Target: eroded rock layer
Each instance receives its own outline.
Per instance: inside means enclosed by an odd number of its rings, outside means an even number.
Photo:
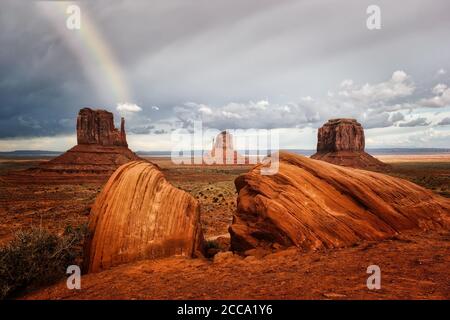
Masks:
[[[200,212],[198,202],[189,194],[172,186],[164,177],[157,167],[147,162],[139,161],[134,161],[120,167],[110,178],[92,207],[89,223],[90,236],[86,243],[85,252],[85,271],[90,272],[97,272],[114,266],[133,261],[176,255],[192,257],[203,251],[203,237],[200,222]]]
[[[93,174],[110,176],[118,167],[128,162],[141,159],[127,147],[111,146],[85,145],[77,145],[59,156],[47,162],[41,163],[38,168],[37,168],[32,171],[36,172],[60,174],[64,175],[77,174],[84,174],[88,175]]]
[[[279,172],[274,175],[260,175],[262,165],[258,165],[248,173],[238,177],[235,182],[238,193],[237,211],[229,230],[231,235],[231,246],[233,250],[240,251],[267,246],[297,246],[305,249],[330,248],[346,246],[365,240],[377,240],[390,237],[403,230],[419,228],[423,229],[439,227],[449,227],[450,201],[408,181],[379,173],[342,167],[288,153],[280,152]]]
[[[360,168],[365,168],[382,169],[388,166],[364,151],[365,145],[365,140],[363,127],[354,119],[331,119],[318,130],[317,152],[311,158],[328,162],[339,165]]]
[[[89,108],[84,108],[79,111],[77,119],[77,141],[78,145],[89,144],[94,144],[104,146],[122,146],[127,147],[126,135],[124,126],[125,124],[124,118],[121,118],[121,126],[120,131],[115,128],[113,114],[105,110],[93,110]]]
[[[318,130],[318,135],[317,152],[350,151],[364,151],[365,145],[365,140],[363,128],[355,119],[331,119]]]
[[[79,111],[77,119],[77,138],[78,144],[61,155],[49,161],[43,162],[39,166],[23,171],[12,172],[8,175],[8,179],[17,183],[24,182],[28,183],[32,182],[41,183],[64,183],[72,181],[81,182],[102,181],[106,181],[111,174],[120,166],[131,161],[142,160],[133,152],[127,147],[125,128],[125,122],[122,117],[120,131],[114,127],[113,113],[103,110],[93,110],[89,108],[84,108]]]

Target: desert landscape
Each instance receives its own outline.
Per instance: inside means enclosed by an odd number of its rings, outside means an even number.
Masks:
[[[245,316],[244,307],[252,316],[271,317],[288,311],[302,315],[310,299],[313,313],[346,304],[321,301],[327,300],[450,300],[450,67],[448,39],[450,2],[446,0],[379,1],[371,4],[355,0],[335,1],[270,0],[184,1],[103,0],[89,1],[0,1],[0,257],[0,303],[19,311],[17,304],[45,305],[34,301],[64,300],[70,311],[81,300],[147,300],[140,305],[150,313],[187,318]],[[378,308],[379,302],[370,302],[366,313]],[[129,308],[113,302],[129,318]]]
[[[84,149],[84,153],[65,162],[66,154],[55,158],[2,158],[0,182],[1,193],[1,245],[7,245],[18,231],[40,228],[61,237],[69,229],[83,230],[89,228],[95,234],[102,224],[107,224],[98,239],[86,232],[77,245],[75,261],[85,266],[81,290],[68,290],[64,277],[54,286],[32,284],[16,291],[12,297],[23,299],[448,299],[450,295],[448,271],[450,243],[450,232],[448,228],[450,171],[450,154],[378,156],[378,161],[368,155],[361,157],[359,152],[364,152],[364,131],[351,129],[346,121],[335,123],[330,135],[339,134],[326,140],[321,132],[317,138],[329,141],[327,149],[338,149],[339,157],[331,156],[334,164],[344,154],[342,167],[281,151],[279,172],[273,176],[262,176],[256,172],[261,165],[238,164],[198,165],[174,164],[169,157],[135,157],[127,160],[131,167],[122,166],[110,177],[104,172],[105,164],[96,172],[91,160],[102,162],[106,142],[94,141],[87,146],[84,137],[90,130],[78,125],[79,145],[73,149]],[[150,255],[142,233],[155,227],[150,210],[163,215],[169,224],[177,221],[180,236],[188,230],[179,224],[184,210],[190,210],[188,221],[196,225],[191,236],[169,245],[170,234],[161,234],[158,247]],[[375,291],[369,290],[365,283],[367,265],[377,264],[383,269],[383,288]],[[152,183],[167,184],[167,194],[137,199]],[[92,223],[103,216],[134,221],[133,229],[119,231],[113,221]],[[101,204],[102,201],[115,201],[112,193],[123,192],[118,181],[127,186],[118,203]],[[367,159],[371,172],[353,168],[351,159],[356,157],[355,166],[360,168],[362,159]],[[140,234],[139,239],[119,244],[121,232],[125,232],[123,237]],[[152,205],[156,198],[162,199],[175,191],[180,192],[156,207]],[[114,128],[100,126],[96,131],[107,137]],[[135,253],[137,241],[144,241],[145,253]],[[130,172],[148,170],[146,181]],[[383,179],[382,186],[366,184],[372,179]],[[269,198],[261,202],[254,196],[255,191]],[[116,218],[111,217],[115,205],[121,206]],[[115,252],[110,237],[122,248]],[[333,218],[340,210],[344,214],[338,221]],[[285,223],[292,213],[297,222]],[[359,182],[345,181],[343,174]],[[80,110],[79,123],[87,112]],[[279,183],[264,190],[266,183]],[[155,173],[161,182],[151,182]],[[276,196],[283,187],[285,196]],[[253,220],[264,211],[262,220]],[[137,204],[143,215],[138,219]],[[90,116],[101,115],[90,110]],[[352,210],[351,216],[341,210]],[[85,243],[98,243],[95,248]],[[125,257],[117,252],[130,252]],[[144,204],[152,206],[145,210]]]

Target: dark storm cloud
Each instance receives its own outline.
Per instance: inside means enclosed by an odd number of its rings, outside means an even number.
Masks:
[[[1,76],[0,85],[0,137],[30,136],[53,135],[68,132],[73,132],[74,122],[70,128],[62,119],[74,118],[79,105],[87,100],[81,97],[80,92],[84,92],[88,96],[92,95],[84,80],[83,75],[78,72],[79,68],[70,53],[45,20],[33,10],[33,3],[22,1],[11,2],[7,1],[1,3],[0,18],[0,72]]]
[[[131,134],[160,134],[170,131],[171,127],[160,127],[157,122],[174,118],[185,124],[204,112],[212,125],[219,127],[255,127],[254,123],[266,128],[291,127],[311,123],[319,124],[331,116],[356,116],[369,128],[389,127],[403,119],[396,106],[427,97],[430,88],[436,84],[423,80],[441,68],[449,70],[450,43],[446,40],[450,24],[446,16],[450,10],[450,4],[447,0],[421,1],[378,1],[382,11],[382,30],[373,32],[365,28],[366,8],[373,1],[302,1],[298,0],[194,1],[79,1],[82,11],[90,16],[119,64],[130,90],[130,101],[117,101],[100,64],[87,50],[81,59],[67,43],[68,32],[63,36],[33,2],[5,0],[0,3],[0,138],[42,136],[73,133],[78,109],[85,106],[102,107],[114,111],[118,102],[136,103],[143,110],[127,118],[127,127]],[[395,70],[404,70],[416,80],[413,92],[396,97],[396,102],[384,100],[382,105],[366,98],[363,83],[384,83]],[[332,98],[302,101],[305,96],[324,96],[345,79],[353,79],[362,86],[353,90],[352,103]],[[374,86],[369,98],[378,99],[385,88]],[[100,92],[88,74],[95,73],[105,90]],[[440,105],[447,106],[446,94],[441,93]],[[257,106],[262,101],[269,101],[269,106]],[[276,114],[263,111],[274,110]]]

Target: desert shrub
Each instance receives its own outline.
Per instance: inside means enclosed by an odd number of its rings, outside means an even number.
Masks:
[[[207,240],[205,243],[206,250],[207,249],[219,249],[219,245],[216,240]]]
[[[63,235],[59,236],[51,233],[41,228],[33,228],[17,232],[13,240],[7,245],[0,249],[0,299],[12,297],[21,291],[29,287],[49,284],[65,276],[67,266],[75,264],[81,255],[81,244],[87,232],[87,227],[84,225],[74,228],[70,226],[66,228]]]

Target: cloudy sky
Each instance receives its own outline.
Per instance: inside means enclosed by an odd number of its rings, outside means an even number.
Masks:
[[[366,143],[368,147],[450,147],[450,18],[450,2],[446,0],[371,1],[357,0],[335,1],[315,0],[223,0],[83,1],[75,2],[2,0],[0,6],[0,151],[26,149],[65,150],[75,143],[75,123],[78,110],[83,107],[103,108],[115,113],[117,122],[120,115],[125,116],[129,143],[134,150],[171,150],[171,131],[181,128],[190,128],[194,121],[201,120],[206,128],[227,129],[275,129],[280,135],[281,148],[316,148],[316,130],[329,118],[350,117],[358,119],[366,129]],[[369,30],[366,26],[367,6],[377,4],[381,10],[381,30]],[[81,8],[81,30],[69,30],[66,25],[69,14],[65,11],[73,3]]]

